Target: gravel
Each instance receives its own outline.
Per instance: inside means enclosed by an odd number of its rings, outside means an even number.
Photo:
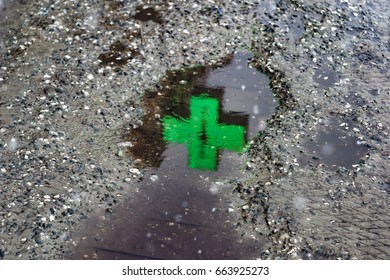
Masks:
[[[284,259],[384,259],[390,258],[389,210],[389,88],[389,19],[390,5],[385,1],[351,1],[316,0],[311,2],[296,0],[243,1],[170,1],[74,1],[6,1],[0,17],[0,171],[0,259],[63,259],[69,252],[73,233],[92,213],[109,216],[124,193],[134,192],[143,173],[125,153],[127,144],[121,132],[142,124],[141,96],[148,89],[154,89],[167,70],[193,65],[214,63],[236,49],[252,50],[257,66],[270,77],[274,93],[281,102],[262,135],[254,139],[249,152],[250,166],[236,186],[247,206],[241,210],[242,219],[250,223],[256,232],[269,240],[269,247],[258,254],[259,258]],[[320,142],[327,135],[336,142]],[[345,153],[345,162],[334,155]]]

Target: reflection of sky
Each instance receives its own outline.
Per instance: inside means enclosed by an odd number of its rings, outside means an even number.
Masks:
[[[258,131],[264,129],[264,123],[273,113],[277,105],[269,88],[269,80],[267,76],[254,68],[250,68],[247,62],[252,56],[252,54],[240,52],[235,54],[231,63],[224,67],[217,70],[210,71],[206,84],[208,87],[220,87],[224,88],[224,94],[222,104],[224,112],[234,112],[249,116],[249,137],[254,137]]]
[[[362,158],[367,152],[367,147],[363,145],[359,145],[357,142],[358,138],[348,135],[345,130],[344,132],[337,127],[331,127],[331,131],[321,131],[314,141],[309,143],[307,146],[310,152],[312,152],[320,158],[322,162],[328,165],[333,165],[342,166],[346,168],[350,168],[354,164],[358,163],[360,158]]]
[[[229,57],[224,60],[226,64],[218,67],[203,67],[180,71],[171,71],[164,82],[161,96],[158,92],[150,92],[146,94],[145,103],[145,112],[148,112],[142,128],[133,130],[130,138],[135,145],[130,149],[135,158],[142,159],[142,162],[150,166],[158,167],[165,160],[162,154],[166,148],[167,141],[189,145],[187,134],[195,135],[199,134],[196,147],[199,143],[204,144],[205,140],[209,139],[212,132],[227,137],[227,131],[233,126],[243,127],[243,142],[252,139],[260,132],[264,130],[266,121],[272,116],[277,104],[269,87],[269,80],[267,76],[253,68],[248,67],[247,61],[252,55],[241,52]],[[223,134],[218,129],[208,128],[206,134],[205,124],[211,122],[201,122],[202,127],[194,130],[188,125],[193,118],[194,110],[191,110],[191,100],[198,100],[201,96],[209,101],[202,105],[201,114],[197,117],[204,119],[211,118],[210,113],[217,113],[212,123],[216,123],[220,127],[225,127]],[[230,140],[211,144],[219,150],[217,154],[212,156],[214,161],[215,156],[219,161],[223,150],[238,151],[225,146]],[[216,102],[216,108],[211,111],[209,107],[205,109],[205,104],[209,102]],[[163,127],[155,120],[156,115],[164,116]],[[203,154],[207,150],[204,145],[199,151]],[[214,165],[203,169],[215,169]],[[192,161],[195,153],[190,151]],[[145,141],[138,141],[141,137]],[[164,132],[160,130],[164,127]],[[163,133],[153,133],[157,131]]]
[[[352,120],[339,119],[332,117],[324,120],[323,125],[318,128],[318,134],[313,137],[309,140],[305,142],[304,147],[308,154],[308,157],[302,156],[299,163],[303,166],[307,165],[308,163],[315,164],[321,163],[327,165],[332,170],[336,170],[340,166],[349,169],[368,153],[368,147],[358,142],[359,139],[354,135],[351,128],[353,124]]]

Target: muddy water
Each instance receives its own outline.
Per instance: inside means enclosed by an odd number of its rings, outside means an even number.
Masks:
[[[247,53],[238,53],[211,67],[198,67],[170,72],[160,83],[159,90],[145,94],[144,103],[145,118],[142,126],[134,126],[126,136],[130,154],[142,167],[148,167],[144,173],[136,168],[129,170],[127,181],[135,194],[124,199],[124,203],[116,207],[113,213],[93,218],[85,228],[74,234],[77,245],[68,257],[72,259],[88,258],[97,259],[256,259],[266,242],[240,221],[240,209],[245,206],[233,188],[233,182],[244,176],[246,156],[243,152],[247,141],[264,128],[265,120],[271,116],[277,105],[268,86],[268,77],[247,65],[251,55]],[[232,137],[240,141],[233,142]],[[218,135],[212,133],[218,130]]]

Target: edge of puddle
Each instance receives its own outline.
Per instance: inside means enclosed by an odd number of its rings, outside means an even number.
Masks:
[[[166,169],[168,174],[175,168],[188,171],[180,171],[185,182],[187,175],[190,181],[181,185],[181,191],[177,193],[169,193],[178,188],[168,188],[169,184],[179,183],[163,177],[155,168],[137,169],[132,170],[137,174],[132,174],[135,178],[128,184],[135,189],[135,197],[127,197],[122,204],[114,208],[114,212],[92,218],[81,228],[73,234],[73,239],[77,244],[66,258],[73,259],[223,259],[256,259],[267,244],[267,239],[256,231],[250,222],[243,218],[241,209],[247,209],[247,202],[241,198],[241,194],[236,188],[238,182],[246,177],[245,162],[242,155],[232,153],[227,162],[221,164],[228,164],[232,161],[241,162],[241,168],[235,174],[231,172],[213,177],[213,172],[206,172],[201,175],[201,171],[192,170],[186,166],[187,162],[172,164]],[[184,208],[185,213],[180,213],[181,209],[173,211],[164,209],[178,208],[166,200],[166,196],[174,196],[185,204],[196,195],[202,201],[193,208]],[[201,182],[194,185],[198,189],[197,194],[192,193],[191,188],[194,183],[191,178],[198,178]],[[254,70],[267,76],[270,85],[276,85],[271,78],[258,67],[254,67]],[[229,63],[229,57],[221,60],[216,64],[208,67],[215,67]],[[194,245],[188,245],[190,238],[200,246],[198,251],[193,251]],[[175,144],[169,144],[170,148],[179,149],[178,154],[184,153],[183,148]],[[223,192],[213,193],[220,184],[225,186]],[[272,97],[276,101],[283,99],[283,94],[280,99],[270,88]],[[156,122],[154,115],[161,115],[153,111],[149,121]],[[177,216],[183,217],[184,225],[176,221]],[[272,118],[277,112],[281,102],[277,102]],[[135,218],[125,218],[130,212]],[[125,234],[125,229],[130,229],[129,235]],[[143,99],[148,98],[147,91]],[[146,203],[154,206],[145,207]],[[155,190],[150,193],[147,188]],[[206,231],[205,228],[210,228],[211,232]],[[189,225],[193,229],[186,229]],[[188,176],[187,172],[194,174]],[[131,202],[126,205],[126,200]]]

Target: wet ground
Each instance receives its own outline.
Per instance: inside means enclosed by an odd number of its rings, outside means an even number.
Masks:
[[[238,223],[240,214],[238,206],[243,206],[237,191],[233,196],[231,184],[244,173],[240,169],[243,158],[230,153],[225,153],[219,164],[218,171],[209,171],[189,169],[186,161],[187,149],[178,145],[170,145],[164,154],[164,160],[158,169],[153,169],[144,173],[138,188],[131,196],[126,195],[123,199],[121,205],[116,206],[113,213],[108,217],[96,217],[72,235],[81,240],[67,258],[74,259],[88,258],[93,259],[249,259],[256,258],[260,249],[264,246],[265,240],[261,237],[256,235],[246,226]],[[133,170],[134,174],[138,174],[139,170]]]
[[[231,258],[238,259],[388,259],[390,255],[389,210],[389,67],[389,3],[382,1],[256,1],[219,3],[210,1],[94,1],[11,1],[5,1],[0,20],[0,179],[2,183],[0,206],[0,257],[6,259],[120,258],[131,259]],[[217,144],[216,160],[212,168],[195,169],[187,166],[192,162],[186,141],[164,141],[164,120],[181,120],[185,123],[191,119],[191,97],[203,93],[217,102],[218,122],[246,128],[245,140],[251,144],[243,151],[228,151]],[[259,91],[271,93],[266,85],[268,81],[275,98],[257,100]],[[189,92],[175,100],[163,83],[172,84],[175,92]],[[197,139],[208,143],[206,120],[202,125]],[[245,83],[236,82],[237,68],[243,69]],[[237,55],[244,61],[251,56],[251,68],[236,61]],[[241,91],[253,92],[241,101]],[[151,131],[156,134],[150,138],[143,138]],[[251,80],[251,72],[260,77]]]
[[[245,176],[245,165],[248,160],[245,152],[246,142],[265,129],[265,121],[270,118],[276,106],[276,101],[268,86],[269,82],[268,77],[250,67],[249,61],[253,57],[249,53],[239,52],[228,57],[212,67],[196,67],[170,72],[160,83],[161,89],[144,95],[142,107],[146,113],[140,126],[124,132],[130,156],[138,161],[138,165],[147,170],[140,180],[137,193],[125,198],[121,206],[117,206],[112,216],[102,221],[97,218],[88,223],[84,230],[79,231],[81,241],[69,257],[77,259],[84,258],[103,259],[107,258],[190,259],[253,259],[257,257],[260,250],[265,247],[266,240],[239,222],[239,207],[244,207],[237,192],[232,194],[235,182]],[[136,178],[140,176],[140,170],[134,167],[131,171]],[[203,124],[198,125],[194,120],[197,116]],[[212,134],[217,131],[221,138]],[[195,103],[201,108],[200,115],[198,108]]]
[[[128,140],[126,144],[131,157],[135,158],[140,167],[158,167],[163,160],[162,156],[169,142],[187,144],[190,151],[196,141],[192,141],[188,139],[179,139],[191,130],[195,130],[192,134],[203,133],[211,144],[214,131],[223,136],[233,130],[233,137],[226,135],[225,139],[219,140],[215,139],[216,151],[229,146],[239,153],[244,150],[247,142],[263,131],[264,131],[267,119],[271,117],[277,106],[277,101],[269,86],[269,80],[267,76],[250,66],[252,54],[241,51],[226,57],[212,66],[196,66],[168,72],[166,76],[159,82],[157,90],[144,92],[141,107],[145,114],[141,125],[135,126],[130,124],[124,128],[123,137]],[[203,110],[196,107],[206,108],[204,120],[199,122],[205,122],[206,126],[213,126],[207,134],[200,124],[198,133],[196,129],[197,125],[192,121],[200,114],[199,118],[202,119]],[[209,168],[202,168],[208,170],[217,170],[217,157]],[[169,135],[171,129],[176,139],[166,139],[174,137]],[[192,161],[190,152],[188,161]],[[232,128],[232,126],[238,126],[242,128]],[[229,143],[230,138],[235,139]],[[205,147],[205,142],[200,146]],[[211,111],[215,106],[215,112]]]

